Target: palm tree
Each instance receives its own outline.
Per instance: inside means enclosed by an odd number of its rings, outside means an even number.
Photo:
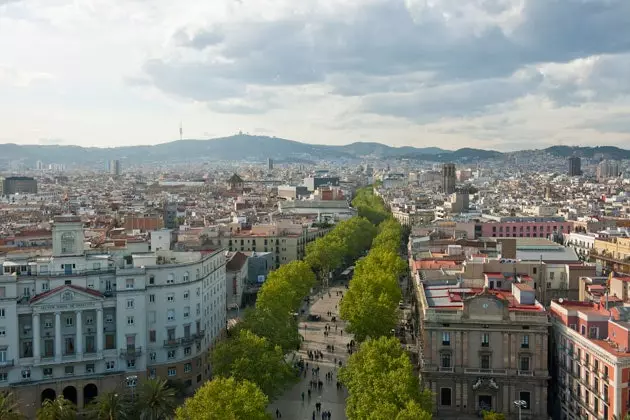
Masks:
[[[137,404],[136,408],[139,420],[168,420],[172,419],[177,405],[175,396],[176,392],[167,386],[167,381],[159,379],[149,379],[140,386],[137,397]]]
[[[131,406],[128,399],[125,395],[119,393],[115,390],[101,394],[94,400],[89,408],[89,418],[95,420],[125,420],[131,417]]]
[[[53,400],[48,399],[44,401],[40,409],[37,410],[36,420],[76,420],[77,416],[77,411],[76,407],[73,403],[62,396],[58,396]]]
[[[7,420],[21,420],[27,418],[19,412],[19,405],[13,394],[9,392],[7,393],[2,392],[0,395],[0,419]]]

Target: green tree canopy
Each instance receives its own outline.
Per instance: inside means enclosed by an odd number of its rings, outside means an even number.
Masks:
[[[483,420],[504,420],[506,419],[505,414],[492,411],[483,411],[482,414],[483,416]]]
[[[391,216],[382,199],[374,194],[372,186],[368,186],[357,191],[353,200],[352,199],[352,204],[358,211],[359,216],[367,218],[372,224],[377,225]]]
[[[256,307],[265,309],[268,308],[275,310],[281,309],[289,313],[295,312],[299,309],[302,300],[309,292],[316,282],[315,277],[309,265],[302,261],[292,261],[271,272],[258,293]]]
[[[93,420],[131,420],[133,417],[131,412],[132,408],[129,400],[125,394],[116,390],[112,390],[98,395],[97,397],[87,409],[88,417]]]
[[[409,358],[396,338],[379,337],[381,338],[366,341],[361,345],[360,350],[350,357],[345,367],[340,370],[339,379],[347,386],[350,395],[347,400],[346,414],[350,420],[372,418],[371,413],[382,412],[395,419],[397,415],[405,410],[412,410],[411,402],[418,404],[422,410],[431,413],[432,409],[430,404],[431,398],[424,395],[430,391],[421,391],[418,379],[413,371],[413,367]]]
[[[0,392],[0,419],[5,420],[25,420],[27,417],[21,414],[19,408],[19,403],[13,394],[9,392]]]
[[[218,344],[212,353],[212,364],[216,375],[226,377],[232,377],[238,380],[247,380],[254,383],[271,399],[281,393],[289,383],[295,379],[295,374],[285,360],[284,354],[280,346],[275,346],[266,339],[258,336],[247,330],[241,330],[238,335]]]
[[[330,273],[341,266],[348,253],[346,245],[335,236],[326,235],[308,244],[306,248],[306,256],[304,261],[309,264],[312,268],[318,272],[320,280],[324,280]]]
[[[36,416],[36,420],[76,420],[77,412],[76,406],[71,402],[62,396],[58,396],[53,400],[48,399],[43,402],[41,408],[38,409]]]
[[[238,381],[233,378],[224,378],[220,377],[206,383],[197,391],[193,397],[186,400],[184,404],[177,409],[176,420],[269,420],[272,418],[265,411],[269,401],[267,397],[254,383],[247,381]]]

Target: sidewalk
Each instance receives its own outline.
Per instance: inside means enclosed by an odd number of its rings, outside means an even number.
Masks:
[[[334,366],[335,359],[345,364],[349,355],[346,349],[346,345],[353,337],[345,333],[345,322],[341,321],[338,314],[338,307],[341,296],[336,296],[336,292],[346,292],[345,286],[335,286],[330,289],[331,298],[325,292],[322,298],[317,298],[306,313],[321,315],[322,320],[318,322],[300,321],[300,334],[304,336],[304,342],[299,354],[309,365],[306,377],[302,377],[299,382],[281,396],[268,407],[268,412],[275,416],[276,408],[280,410],[283,420],[312,420],[316,402],[322,402],[322,411],[331,411],[331,420],[345,420],[345,400],[347,396],[347,390],[337,390],[336,386],[338,365]],[[320,366],[319,378],[324,384],[322,391],[313,390],[309,401],[308,397],[309,383],[312,379],[311,368]],[[324,353],[324,358],[317,361],[308,360],[307,350],[319,350]],[[327,323],[332,328],[328,337],[324,337],[324,328]],[[328,315],[329,311],[338,318],[336,324],[331,322]],[[332,382],[325,380],[327,372],[333,372],[333,378]],[[334,353],[327,352],[326,345],[334,345],[335,349]],[[317,413],[315,419],[321,420],[321,414]],[[303,391],[305,395],[304,403],[300,395]]]

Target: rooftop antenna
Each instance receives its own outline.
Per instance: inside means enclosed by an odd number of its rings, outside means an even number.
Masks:
[[[180,141],[183,140],[183,126],[181,120],[180,122],[179,131],[180,137]]]

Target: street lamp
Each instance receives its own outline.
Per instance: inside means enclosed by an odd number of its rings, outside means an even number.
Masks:
[[[514,405],[518,407],[519,413],[519,420],[521,420],[521,410],[525,408],[527,408],[527,402],[523,400],[516,400],[515,402],[514,400]]]

